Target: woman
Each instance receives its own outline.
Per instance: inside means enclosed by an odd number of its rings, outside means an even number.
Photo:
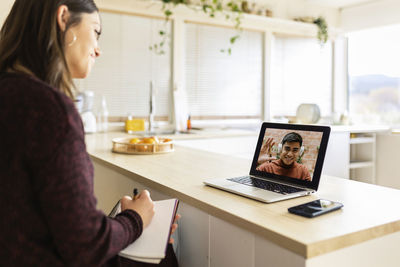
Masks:
[[[143,230],[150,222],[154,213],[154,206],[148,191],[143,191],[135,201],[125,196],[121,201],[123,211],[112,220],[96,209],[96,200],[93,194],[93,168],[85,147],[82,123],[72,100],[74,93],[73,78],[86,78],[100,52],[98,41],[101,31],[101,25],[97,7],[92,0],[16,0],[0,32],[0,202],[3,212],[0,228],[0,266],[109,266],[122,265],[141,266],[141,264],[117,257],[118,252],[138,238]],[[170,252],[163,264],[176,264],[175,256]]]

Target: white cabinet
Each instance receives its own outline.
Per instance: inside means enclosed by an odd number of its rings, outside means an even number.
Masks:
[[[377,133],[388,131],[388,127],[365,127],[365,128],[353,126],[332,126],[332,129],[325,159],[323,170],[323,174],[375,184],[377,183],[376,174],[376,147]]]
[[[350,136],[348,132],[338,132],[332,131],[329,139],[325,159],[322,171],[323,174],[347,179],[350,178],[349,175],[350,150],[349,143]]]
[[[371,132],[367,133],[361,133],[350,133],[350,154],[349,175],[350,179],[375,184],[376,182],[376,167],[375,169],[376,161],[376,133]]]

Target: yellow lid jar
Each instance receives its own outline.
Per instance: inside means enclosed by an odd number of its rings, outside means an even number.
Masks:
[[[132,115],[129,115],[126,121],[125,122],[125,128],[126,132],[131,133],[142,131],[145,131],[145,120],[143,119],[134,119]]]

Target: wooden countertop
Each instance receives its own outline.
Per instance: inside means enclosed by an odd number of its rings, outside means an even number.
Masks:
[[[272,204],[266,204],[239,196],[203,185],[203,181],[210,178],[233,177],[248,174],[250,165],[248,160],[177,146],[174,153],[154,155],[124,155],[111,152],[111,138],[125,135],[122,133],[88,135],[86,139],[88,151],[93,160],[117,171],[144,185],[181,200],[216,217],[220,218],[257,234],[305,258],[310,258],[385,235],[400,231],[400,209],[396,208],[400,200],[400,190],[392,189],[333,177],[323,176],[317,193],[311,196],[288,200]],[[324,198],[344,203],[344,209],[312,219],[305,218],[288,213],[286,208],[313,200],[319,198]]]

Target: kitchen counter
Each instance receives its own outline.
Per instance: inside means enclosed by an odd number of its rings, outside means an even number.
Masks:
[[[86,139],[88,151],[92,158],[96,168],[110,169],[117,175],[121,175],[133,182],[161,193],[169,197],[178,197],[181,202],[202,214],[216,218],[229,225],[233,225],[233,229],[240,229],[280,249],[280,254],[289,253],[297,264],[288,266],[318,266],[321,261],[329,265],[331,255],[348,251],[354,254],[353,248],[361,248],[363,253],[368,252],[368,248],[364,248],[366,244],[387,238],[385,244],[396,247],[400,246],[400,210],[393,207],[390,203],[400,203],[400,191],[383,187],[327,176],[322,176],[319,190],[315,195],[269,204],[265,204],[209,187],[203,185],[203,181],[210,178],[239,176],[247,174],[250,166],[248,160],[184,147],[177,145],[174,153],[147,156],[115,154],[111,152],[111,138],[125,135],[120,133],[88,135]],[[324,198],[344,203],[344,209],[313,219],[307,219],[288,213],[286,208],[313,200],[318,198]],[[108,183],[113,183],[108,177],[103,177]],[[385,255],[386,261],[395,255]],[[396,266],[390,262],[381,266]],[[192,237],[182,236],[183,241]],[[189,257],[201,257],[195,253]],[[336,264],[341,257],[335,256]],[[169,137],[180,139],[181,135]],[[235,136],[239,133],[227,133]],[[197,136],[183,138],[199,138]]]
[[[391,128],[389,126],[381,125],[333,125],[329,127],[331,127],[331,131],[334,132],[342,132],[361,133],[372,133],[370,132],[379,133],[390,132]]]

